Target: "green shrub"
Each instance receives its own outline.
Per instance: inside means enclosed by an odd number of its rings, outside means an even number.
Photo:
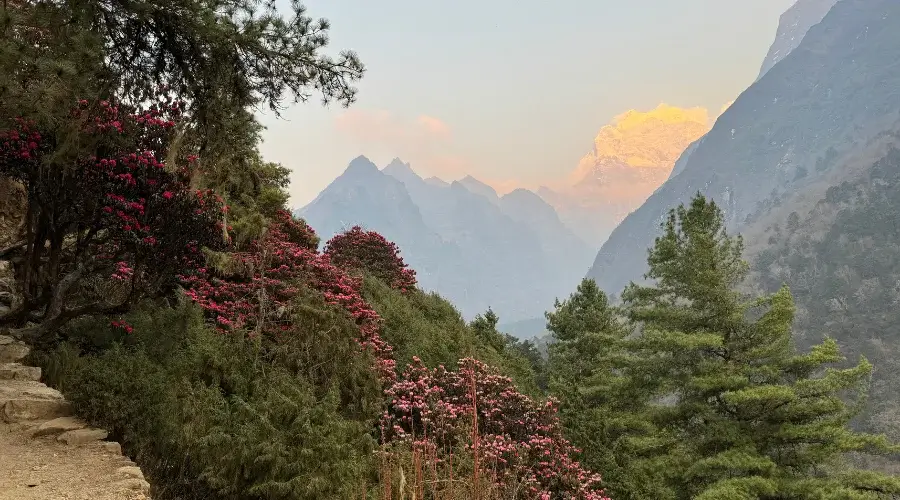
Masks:
[[[496,330],[497,323],[495,315],[489,320],[477,320],[467,325],[460,313],[450,302],[437,294],[416,290],[401,292],[391,288],[379,280],[367,276],[364,286],[364,298],[376,310],[383,320],[382,337],[393,346],[397,366],[401,369],[417,357],[427,366],[433,368],[439,365],[454,366],[459,359],[472,357],[497,368],[503,373],[511,377],[522,392],[531,395],[540,394],[534,370],[514,340]]]
[[[371,368],[373,360],[355,343],[356,328],[344,313],[324,304],[321,299],[310,294],[292,310],[294,327],[278,338],[249,339],[223,335],[206,326],[196,308],[186,304],[173,309],[149,306],[124,318],[135,327],[130,335],[93,320],[76,323],[67,332],[70,343],[34,357],[48,370],[48,381],[64,390],[78,414],[93,424],[109,430],[152,479],[155,498],[212,499],[310,499],[347,498],[374,474],[372,433],[381,403],[380,386]]]

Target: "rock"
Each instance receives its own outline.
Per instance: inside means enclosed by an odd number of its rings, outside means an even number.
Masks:
[[[24,422],[29,420],[50,419],[58,417],[71,415],[71,407],[64,399],[61,393],[40,383],[32,381],[7,380],[0,383],[0,419],[8,423]]]
[[[87,427],[87,423],[77,418],[68,416],[56,418],[38,425],[32,432],[32,436],[35,437],[58,434]]]
[[[124,466],[117,469],[116,472],[118,474],[133,478],[137,478],[142,479],[145,477],[139,467],[135,466]]]
[[[0,344],[0,363],[5,363],[18,362],[25,358],[30,353],[30,348],[25,343],[13,340],[12,342],[8,342],[4,344]]]
[[[0,346],[7,345],[13,343],[14,341],[13,337],[12,337],[5,335],[0,335]]]
[[[122,451],[120,443],[116,442],[101,442],[101,448],[105,451],[111,454],[116,455],[121,455]]]
[[[0,418],[7,423],[12,423],[71,415],[71,407],[67,401],[26,398],[7,400],[0,408]]]
[[[139,491],[143,493],[148,494],[150,490],[150,485],[146,480],[139,478],[130,478],[118,482],[115,484],[125,489],[136,491]]]
[[[26,482],[26,484],[27,487],[35,487],[40,485],[41,483],[42,482],[38,479],[33,479]]]
[[[87,428],[68,431],[63,433],[58,436],[56,440],[71,446],[97,441],[100,441],[108,437],[108,432],[102,429]]]
[[[0,363],[0,380],[22,380],[39,381],[41,376],[41,368],[38,367],[24,366],[19,363]]]

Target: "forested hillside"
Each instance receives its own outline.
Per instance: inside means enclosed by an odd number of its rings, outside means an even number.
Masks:
[[[790,285],[798,304],[797,341],[800,346],[807,346],[827,335],[836,339],[851,353],[863,354],[877,366],[866,418],[869,425],[896,438],[900,436],[897,418],[900,404],[895,388],[900,374],[897,363],[900,340],[896,334],[897,306],[900,294],[900,202],[900,150],[892,147],[883,157],[857,175],[827,189],[822,197],[801,205],[788,198],[780,204],[780,212],[791,212],[767,227],[763,235],[764,241],[752,262],[758,283],[766,289],[773,290],[785,283]]]

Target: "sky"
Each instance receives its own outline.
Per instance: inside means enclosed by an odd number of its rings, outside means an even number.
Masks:
[[[628,109],[647,111],[662,103],[683,107],[705,106],[714,116],[753,82],[776,32],[779,17],[794,0],[480,0],[379,0],[304,0],[310,16],[327,18],[332,24],[328,53],[354,49],[368,68],[358,86],[358,100],[347,110],[336,103],[326,108],[315,98],[284,110],[280,119],[266,113],[260,117],[266,128],[262,151],[267,160],[279,162],[292,170],[291,205],[303,207],[343,171],[353,158],[363,153],[381,167],[397,156],[406,161],[421,175],[454,180],[470,174],[503,190],[518,186],[532,188],[565,178],[589,150],[597,130]]]

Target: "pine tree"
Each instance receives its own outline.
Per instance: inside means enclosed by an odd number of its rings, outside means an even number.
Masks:
[[[631,345],[636,353],[629,371],[642,374],[657,400],[650,413],[658,426],[674,431],[678,443],[668,451],[667,466],[675,471],[670,482],[679,499],[867,499],[900,492],[900,482],[895,478],[848,467],[841,459],[848,452],[886,452],[894,449],[883,437],[853,432],[848,425],[864,399],[872,367],[864,358],[855,367],[840,369],[832,366],[843,361],[836,343],[829,339],[806,354],[797,354],[790,339],[794,308],[790,292],[785,288],[770,296],[753,299],[738,294],[737,287],[746,276],[748,266],[741,260],[742,240],[726,234],[721,210],[698,194],[687,207],[681,206],[671,212],[649,256],[651,286],[630,285],[622,295],[630,319],[640,325],[642,335]]]
[[[582,452],[582,459],[586,466],[601,472],[607,492],[615,499],[659,499],[674,498],[659,476],[666,471],[658,461],[660,455],[654,450],[667,441],[645,416],[645,405],[649,396],[624,370],[630,362],[627,346],[628,332],[604,293],[593,280],[585,279],[567,300],[554,302],[555,311],[546,313],[547,325],[553,339],[549,349],[549,391],[560,400],[560,414],[567,436]]]
[[[499,317],[494,313],[492,309],[488,308],[487,312],[477,315],[469,325],[475,333],[477,338],[481,340],[486,345],[493,348],[498,352],[503,352],[505,345],[505,340],[502,334],[496,329],[499,322]]]

